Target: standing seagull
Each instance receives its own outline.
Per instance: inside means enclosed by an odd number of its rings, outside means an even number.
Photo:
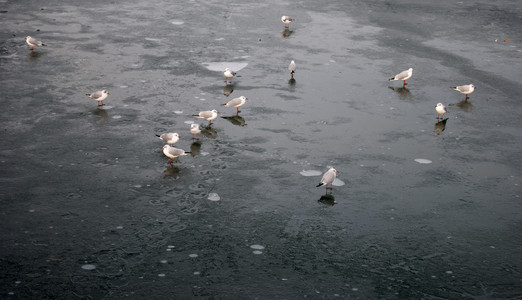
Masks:
[[[289,70],[291,75],[291,79],[295,78],[294,77],[294,74],[296,69],[296,65],[294,61],[295,60],[292,60],[289,65],[288,67],[288,71]]]
[[[237,73],[232,71],[228,68],[226,68],[224,72],[224,75],[226,79],[225,80],[226,84],[229,80],[231,84],[232,80],[232,79],[236,74]]]
[[[248,100],[249,99],[244,96],[239,96],[241,97],[235,98],[231,100],[225,104],[222,104],[222,106],[229,107],[234,107],[237,109],[237,113],[238,115],[241,111],[240,112],[239,107],[245,104],[246,100]]]
[[[444,114],[448,112],[445,107],[442,103],[438,103],[435,107],[438,114],[437,119],[442,119]]]
[[[282,15],[281,20],[285,25],[285,28],[288,28],[290,23],[296,20],[294,19],[296,18],[291,18],[288,16],[283,16]]]
[[[191,124],[190,131],[193,135],[193,139],[196,139],[196,135],[198,136],[197,138],[199,141],[199,135],[201,131],[198,124]]]
[[[27,44],[31,46],[30,50],[33,51],[35,46],[47,46],[41,42],[29,36],[28,35],[25,39]]]
[[[211,121],[217,118],[218,113],[215,109],[211,111],[202,111],[197,114],[193,114],[194,117],[206,119],[208,122],[209,120],[209,126],[213,124]]]
[[[466,95],[465,101],[466,100],[470,99],[468,95],[474,92],[475,86],[472,84],[467,84],[469,85],[455,86],[449,87],[460,92],[461,93]]]
[[[184,150],[173,147],[172,147],[169,145],[164,145],[163,148],[163,154],[171,159],[167,162],[172,165],[174,159],[180,156],[188,155],[186,154],[192,152],[185,152]]]
[[[402,80],[403,82],[403,86],[407,85],[406,80],[412,77],[413,70],[412,68],[408,68],[410,69],[401,72],[393,77],[389,79],[390,81],[397,80]]]
[[[177,133],[164,133],[160,135],[157,134],[155,135],[168,144],[172,146],[173,145],[179,141],[179,134]]]
[[[320,182],[316,187],[319,187],[323,185],[326,185],[326,190],[331,189],[329,190],[333,190],[333,186],[332,184],[334,181],[336,177],[336,174],[340,172],[333,168],[331,168],[326,172],[324,173],[322,178]],[[327,186],[330,185],[330,187]]]
[[[102,106],[106,104],[103,103],[103,100],[105,100],[109,94],[110,93],[106,90],[102,90],[90,94],[86,94],[86,95],[95,100],[98,101],[98,106]]]

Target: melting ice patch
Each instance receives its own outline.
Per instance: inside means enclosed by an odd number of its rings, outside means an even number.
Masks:
[[[184,23],[184,21],[178,20],[171,20],[171,21],[170,23],[174,25],[183,25]]]
[[[193,124],[194,122],[195,121],[188,120],[183,122],[186,124]]]
[[[416,158],[418,159],[415,159],[415,161],[421,164],[428,164],[432,163],[432,161],[427,159],[420,158]]]
[[[209,192],[208,197],[207,199],[211,201],[218,201],[220,200],[220,196],[216,193],[210,193]]]
[[[244,68],[248,65],[248,63],[242,62],[203,62],[205,63],[201,63],[209,70],[214,71],[220,71],[222,72],[227,68],[231,69],[234,73]]]
[[[183,112],[184,111],[177,110],[173,112],[176,114],[182,114]]]
[[[322,172],[321,171],[313,170],[304,170],[299,173],[303,176],[317,176],[322,175]]]
[[[257,244],[253,244],[255,245],[251,245],[250,248],[258,250],[262,250],[266,248],[265,247],[261,245]]]

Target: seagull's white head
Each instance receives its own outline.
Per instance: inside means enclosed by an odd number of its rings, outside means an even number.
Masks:
[[[435,106],[438,107],[443,107],[445,106],[441,103],[439,103]]]
[[[330,167],[329,172],[338,173],[340,172],[335,169],[336,168],[331,168]]]
[[[29,36],[27,36],[25,37],[26,41],[32,38]]]
[[[229,68],[225,68],[225,72],[230,72],[231,70]]]
[[[194,129],[199,127],[199,125],[197,124],[193,124],[195,123],[191,124],[191,129]]]
[[[162,149],[166,149],[170,148],[170,145],[167,144],[163,146]]]
[[[217,114],[219,112],[217,110],[213,109],[212,112]]]
[[[105,94],[111,94],[106,90],[102,90],[102,93]]]
[[[240,99],[243,100],[247,100],[249,99],[244,96],[240,96]]]

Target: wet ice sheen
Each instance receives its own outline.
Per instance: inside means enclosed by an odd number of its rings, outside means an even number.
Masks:
[[[258,250],[262,250],[266,248],[265,247],[261,245],[257,244],[254,244],[250,246],[250,248]]]
[[[321,171],[313,170],[304,170],[299,173],[303,176],[318,176],[322,175],[322,172]]]
[[[415,161],[421,164],[428,164],[432,163],[432,161],[427,159],[420,158],[416,158],[418,159],[415,159]]]
[[[218,201],[220,200],[220,196],[216,193],[210,193],[209,192],[208,197],[207,199],[211,201]]]
[[[214,71],[220,71],[222,72],[227,68],[231,69],[233,72],[237,72],[245,67],[249,64],[245,62],[203,62],[205,63],[201,63],[209,70]]]
[[[82,269],[87,270],[92,270],[96,269],[96,266],[92,264],[85,264],[81,266]]]

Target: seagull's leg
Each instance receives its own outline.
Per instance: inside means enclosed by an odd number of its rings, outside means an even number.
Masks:
[[[173,161],[173,159],[170,159],[168,162],[168,164],[172,165]]]
[[[403,88],[406,84],[407,86],[406,80],[403,80]]]
[[[237,114],[239,114],[241,112],[237,106],[236,110],[237,108]]]
[[[466,94],[466,96],[465,100],[468,100],[469,98],[468,94]]]

